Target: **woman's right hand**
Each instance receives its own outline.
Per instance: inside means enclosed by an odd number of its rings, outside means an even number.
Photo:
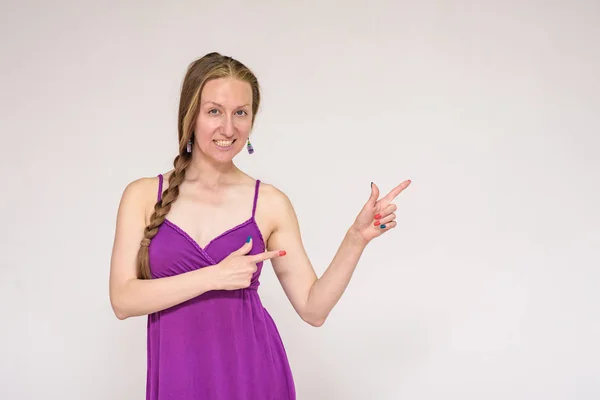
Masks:
[[[254,255],[246,255],[252,248],[252,239],[250,236],[247,242],[239,249],[231,253],[219,263],[215,265],[215,269],[217,277],[217,290],[235,290],[249,287],[251,283],[253,274],[257,271],[257,263],[277,257],[285,256],[285,251],[276,250],[272,251],[266,251],[262,253]]]

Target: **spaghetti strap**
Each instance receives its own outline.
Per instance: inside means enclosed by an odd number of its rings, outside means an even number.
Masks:
[[[159,181],[157,198],[157,202],[160,202],[162,198],[163,179],[163,175],[159,173],[158,177]]]
[[[256,181],[254,198],[253,205],[252,215],[252,219],[254,219],[257,205],[258,194],[259,192],[260,180],[257,179]]]

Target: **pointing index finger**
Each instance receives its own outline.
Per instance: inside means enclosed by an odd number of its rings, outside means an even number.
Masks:
[[[287,253],[285,251],[275,250],[271,251],[266,251],[262,253],[250,256],[252,262],[258,263],[266,260],[281,256],[283,256]]]
[[[412,180],[406,180],[396,187],[389,192],[385,197],[387,200],[391,201],[395,198],[405,189],[410,185],[411,181]]]

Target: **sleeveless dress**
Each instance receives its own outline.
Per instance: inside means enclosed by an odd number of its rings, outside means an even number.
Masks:
[[[258,293],[259,279],[262,268],[262,262],[257,265],[257,269],[248,288],[237,290],[213,290],[170,308],[148,315],[147,332],[147,373],[146,400],[292,400],[296,398],[293,378],[284,347],[275,323],[262,304]],[[240,248],[251,235],[253,239],[253,247],[248,254],[257,254],[265,251],[266,245],[255,219],[260,180],[256,180],[253,208],[249,219],[214,238],[203,248],[188,234],[167,219],[159,228],[149,247],[150,268],[153,277],[158,278],[171,276],[216,264],[232,252]],[[162,197],[163,176],[159,175],[158,201]]]

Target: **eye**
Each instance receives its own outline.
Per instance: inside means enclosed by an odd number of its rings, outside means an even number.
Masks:
[[[210,114],[215,115],[217,114],[212,112],[214,111],[218,113],[218,110],[213,108],[214,109],[211,109],[207,112]]]
[[[248,113],[244,110],[238,110],[237,113],[237,115],[248,115]],[[241,113],[243,114],[238,114]]]

